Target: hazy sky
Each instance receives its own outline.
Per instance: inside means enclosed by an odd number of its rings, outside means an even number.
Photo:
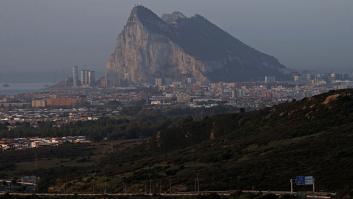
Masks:
[[[200,14],[249,45],[253,47],[278,58],[282,63],[291,68],[298,69],[320,69],[331,71],[353,71],[353,0],[348,0],[141,0],[142,4],[159,14],[178,10],[189,16]],[[73,65],[92,65],[99,71],[104,71],[107,58],[111,52],[118,34],[125,23],[132,7],[139,1],[129,0],[0,0],[0,73],[11,71],[23,71],[35,73],[42,70],[41,74],[54,71],[59,74],[67,73]]]

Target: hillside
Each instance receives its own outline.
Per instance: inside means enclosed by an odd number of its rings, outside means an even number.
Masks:
[[[148,139],[123,143],[111,142],[104,142],[98,143],[88,149],[83,157],[72,155],[69,160],[61,160],[61,166],[46,167],[38,172],[46,186],[50,186],[52,191],[60,191],[64,185],[64,176],[70,176],[73,171],[75,176],[69,178],[70,192],[92,191],[92,184],[95,184],[97,190],[103,190],[106,183],[111,191],[122,191],[125,184],[126,191],[139,191],[144,192],[147,183],[151,182],[153,191],[168,190],[170,182],[174,191],[187,191],[194,190],[195,178],[199,178],[201,190],[255,189],[266,190],[289,190],[289,178],[299,175],[314,175],[317,181],[317,190],[332,191],[341,190],[348,186],[353,186],[353,144],[353,90],[339,90],[293,102],[283,104],[259,111],[236,114],[227,114],[207,117],[201,120],[195,120],[190,117],[172,122]],[[0,155],[0,161],[9,163],[13,156],[7,155],[7,159]],[[59,158],[63,156],[62,152],[59,157],[53,153],[53,157]],[[17,159],[17,164],[21,165],[21,160]],[[10,173],[17,173],[14,169]],[[50,161],[43,158],[41,161]],[[21,169],[22,174],[27,172]],[[7,172],[5,167],[2,172]]]
[[[353,90],[343,90],[332,92],[295,102],[279,105],[265,110],[243,114],[231,114],[207,118],[201,121],[186,120],[182,123],[159,132],[152,141],[141,146],[118,154],[110,154],[104,164],[108,164],[112,161],[122,166],[114,169],[117,173],[124,174],[131,183],[136,183],[145,177],[140,175],[148,173],[158,179],[172,178],[180,185],[187,185],[188,189],[193,186],[193,180],[198,173],[202,189],[210,190],[222,190],[230,188],[245,189],[273,189],[288,190],[288,182],[290,178],[299,175],[312,175],[316,177],[318,189],[334,191],[352,184],[353,174],[351,169],[353,165],[353,147],[351,143],[353,139]],[[128,170],[125,165],[129,165]],[[121,167],[123,172],[119,172]]]

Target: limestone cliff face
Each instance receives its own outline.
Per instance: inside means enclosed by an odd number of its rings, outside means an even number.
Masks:
[[[151,83],[157,78],[176,80],[180,80],[187,76],[193,77],[199,82],[205,82],[207,79],[203,73],[204,68],[204,64],[187,53],[169,38],[173,33],[169,25],[149,10],[143,7],[135,7],[132,12],[128,22],[119,36],[117,46],[112,54],[108,63],[108,71],[115,84],[130,83],[136,84]]]
[[[210,81],[239,81],[258,78],[267,75],[282,76],[281,70],[285,68],[274,58],[252,49],[211,23],[201,16],[197,15],[189,18],[178,12],[165,15],[161,18],[148,9],[142,6],[137,6],[132,11],[127,23],[118,38],[116,47],[111,55],[107,65],[109,79],[112,85],[133,84],[150,84],[154,82],[155,78],[159,78],[180,81],[188,77],[194,78],[200,84]]]

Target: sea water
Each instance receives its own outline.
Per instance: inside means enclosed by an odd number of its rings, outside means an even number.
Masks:
[[[46,88],[51,85],[53,84],[51,83],[0,83],[0,95],[13,95],[30,92],[34,92],[42,90]]]

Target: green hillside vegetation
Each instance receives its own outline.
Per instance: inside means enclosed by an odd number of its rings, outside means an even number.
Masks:
[[[203,108],[192,109],[187,107],[177,108],[160,108],[150,107],[144,108],[137,106],[139,107],[127,107],[122,110],[119,117],[111,118],[103,118],[96,121],[90,121],[78,122],[62,125],[58,127],[51,123],[47,122],[39,124],[39,128],[32,128],[29,123],[18,124],[16,128],[11,129],[10,131],[6,128],[6,124],[0,124],[0,138],[36,137],[45,137],[56,136],[60,137],[65,136],[86,136],[90,139],[96,141],[100,141],[106,138],[110,140],[133,139],[150,137],[156,132],[166,127],[171,123],[186,116],[191,116],[194,118],[201,118],[208,115],[213,115],[226,112],[234,112],[238,109],[228,106],[220,106],[209,109]]]
[[[353,90],[339,90],[294,102],[282,104],[274,107],[255,112],[210,116],[200,120],[196,120],[191,117],[172,121],[164,127],[153,133],[151,137],[147,139],[124,143],[117,143],[101,142],[91,147],[92,158],[88,155],[86,166],[68,165],[53,167],[48,170],[52,171],[50,177],[51,181],[44,181],[42,190],[61,191],[66,184],[70,192],[92,192],[92,186],[98,192],[102,192],[106,188],[111,192],[125,191],[136,192],[145,192],[150,183],[152,192],[168,191],[171,185],[173,191],[194,191],[195,178],[199,178],[200,190],[231,190],[235,189],[246,190],[250,189],[263,190],[289,190],[289,179],[298,175],[313,175],[316,179],[317,190],[328,191],[350,190],[353,184]],[[62,177],[77,169],[81,170],[67,181]],[[46,173],[38,172],[42,179],[49,179]],[[304,190],[304,187],[296,187],[297,190]]]

